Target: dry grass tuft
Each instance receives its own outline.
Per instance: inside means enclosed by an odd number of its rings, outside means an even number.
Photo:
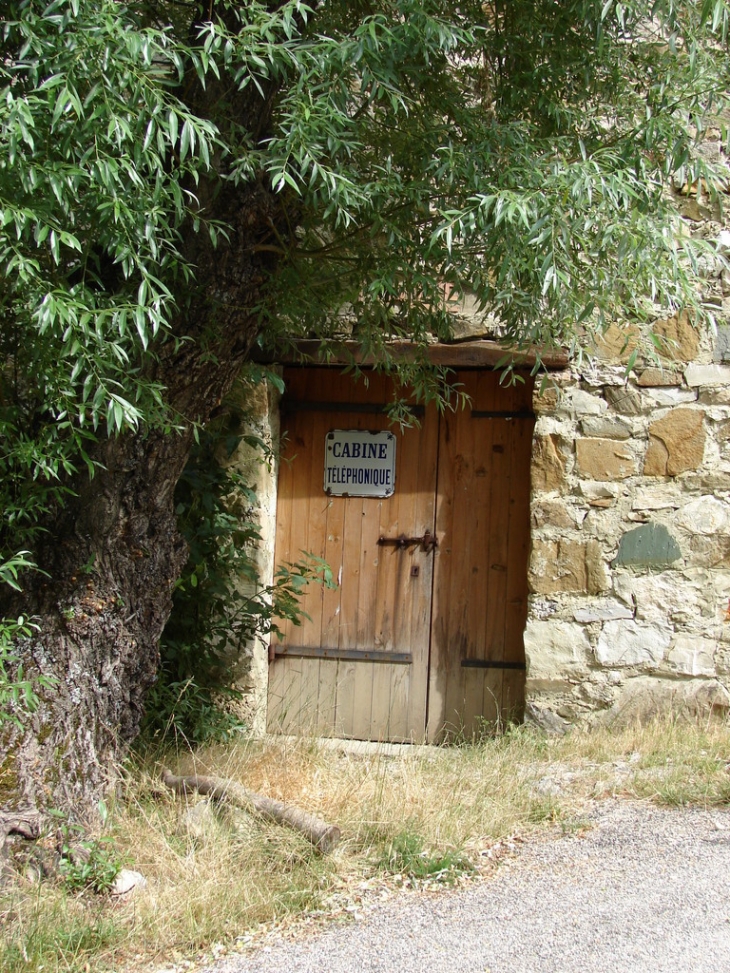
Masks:
[[[378,746],[358,754],[311,740],[269,739],[157,756],[177,773],[200,773],[231,778],[260,793],[288,802],[340,826],[344,838],[333,854],[321,857],[301,835],[239,810],[211,807],[205,800],[177,798],[158,781],[160,763],[142,759],[129,768],[110,826],[116,852],[146,876],[147,886],[123,903],[89,893],[73,896],[52,883],[21,880],[19,886],[0,892],[0,968],[7,973],[143,969],[170,964],[215,948],[218,952],[254,931],[303,914],[343,914],[367,894],[418,881],[460,880],[496,857],[492,850],[552,822],[567,831],[586,826],[586,803],[609,796],[649,799],[671,804],[696,803],[719,805],[730,803],[730,730],[726,724],[699,725],[667,721],[618,731],[574,732],[563,738],[547,738],[523,726],[477,744],[445,748],[402,748],[396,757]]]

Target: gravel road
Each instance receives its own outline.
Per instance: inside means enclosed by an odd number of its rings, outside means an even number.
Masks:
[[[491,876],[456,891],[401,893],[352,922],[331,924],[313,934],[286,936],[204,968],[203,973],[431,973],[730,973],[730,810],[663,809],[630,801],[598,801],[588,815],[592,827],[578,833],[528,841]]]

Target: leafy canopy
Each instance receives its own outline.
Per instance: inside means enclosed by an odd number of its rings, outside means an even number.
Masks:
[[[700,186],[718,201],[725,176],[695,151],[707,125],[722,115],[727,99],[729,5],[723,0],[464,0],[302,0],[194,3],[97,0],[8,0],[0,33],[0,266],[5,282],[0,299],[0,453],[5,557],[31,546],[34,530],[85,463],[93,474],[96,438],[181,424],[154,375],[161,349],[190,338],[184,322],[197,275],[185,243],[204,233],[223,251],[236,244],[214,202],[221,189],[242,195],[254,183],[272,195],[288,226],[258,243],[272,258],[270,287],[251,298],[251,312],[264,342],[311,333],[327,341],[342,329],[343,307],[349,308],[366,348],[387,359],[387,338],[448,335],[450,301],[470,290],[484,308],[496,311],[508,341],[577,348],[589,332],[614,320],[688,305],[702,312],[702,295],[694,280],[701,244],[680,236],[669,191],[675,183]],[[215,354],[215,308],[205,338]]]

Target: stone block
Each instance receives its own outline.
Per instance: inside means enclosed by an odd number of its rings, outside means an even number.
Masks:
[[[674,371],[653,367],[644,369],[638,376],[637,383],[640,387],[654,387],[677,386],[682,385],[682,375]]]
[[[695,364],[688,367],[685,371],[685,380],[688,386],[692,387],[707,386],[723,386],[730,385],[730,365],[714,364],[703,365]]]
[[[581,475],[594,480],[607,480],[612,481],[626,478],[633,475],[636,471],[636,466],[633,454],[629,448],[613,440],[584,438],[576,440],[576,461],[578,470]]]
[[[533,443],[531,472],[532,488],[534,492],[546,492],[559,491],[563,488],[565,481],[567,457],[560,447],[560,440],[558,436],[553,434],[535,436]]]
[[[730,492],[730,471],[723,471],[722,469],[718,471],[694,477],[688,477],[683,481],[683,485],[689,491],[701,492],[703,494],[721,494],[725,492]]]
[[[633,353],[638,347],[641,340],[640,330],[636,325],[612,323],[602,334],[595,336],[595,356],[599,359],[615,362],[627,363]]]
[[[615,416],[602,416],[583,419],[581,423],[581,430],[584,436],[594,438],[599,438],[617,440],[626,440],[631,438],[633,432],[631,426],[622,418]]]
[[[683,313],[666,318],[657,320],[652,327],[652,331],[661,341],[660,355],[668,360],[682,362],[691,362],[696,359],[699,349],[699,333],[692,325],[687,314]]]
[[[537,528],[546,527],[553,527],[565,529],[573,529],[579,525],[579,519],[575,511],[560,500],[555,500],[532,504],[532,525]]]
[[[675,515],[675,523],[689,533],[708,535],[715,535],[727,532],[730,521],[730,513],[728,503],[713,496],[703,496],[689,502],[682,507]]]
[[[698,395],[698,400],[700,404],[714,406],[730,406],[730,388],[722,386],[701,388]]]
[[[715,536],[702,536],[698,535],[692,537],[689,544],[691,561],[704,567],[719,568],[730,568],[730,536],[725,535]]]
[[[712,212],[706,207],[701,206],[698,202],[695,196],[689,196],[680,203],[679,210],[682,217],[693,222],[703,222],[711,218]]]
[[[527,668],[528,686],[533,680],[555,679],[564,679],[571,671],[576,674],[586,671],[590,653],[590,646],[584,627],[570,622],[529,620],[527,624],[524,637]]]
[[[620,541],[614,564],[618,566],[661,568],[669,566],[681,557],[681,550],[676,540],[662,524],[648,523],[624,533]]]
[[[626,367],[620,364],[608,364],[594,359],[582,362],[580,371],[582,383],[591,388],[601,389],[605,386],[626,386]]]
[[[576,591],[595,594],[608,589],[609,585],[606,566],[601,557],[601,551],[597,541],[543,540],[533,542],[528,579],[531,592],[538,594],[547,594],[570,591]]]
[[[566,678],[554,677],[538,678],[527,678],[525,684],[525,691],[527,695],[534,695],[538,693],[545,693],[554,694],[571,692],[573,688],[573,682]]]
[[[659,717],[673,716],[694,719],[715,716],[725,719],[730,709],[730,695],[720,682],[710,679],[681,680],[643,676],[639,676],[625,682],[614,704],[601,721],[606,725],[619,727],[648,722]]]
[[[535,703],[528,701],[525,708],[525,722],[538,728],[548,735],[553,736],[557,736],[564,735],[569,728],[569,724],[547,707],[539,707]]]
[[[637,620],[663,626],[690,617],[695,619],[711,617],[714,612],[714,596],[703,579],[693,582],[678,572],[672,571],[654,575],[636,575],[619,571],[614,571],[613,586],[616,597],[634,609]]]
[[[551,414],[556,411],[558,404],[558,391],[554,386],[550,385],[541,390],[539,383],[535,389],[533,395],[533,409],[536,414]]]
[[[604,481],[583,481],[578,484],[578,492],[590,502],[601,499],[609,499],[614,500],[619,496],[620,488],[618,484]]]
[[[571,388],[566,391],[560,403],[560,412],[565,414],[579,416],[599,416],[604,414],[608,407],[606,402],[603,398],[576,388]]]
[[[678,408],[649,425],[649,442],[643,470],[645,476],[674,476],[687,471],[697,469],[703,462],[706,437],[702,412],[696,409]]]
[[[604,389],[604,394],[609,405],[615,412],[625,415],[635,416],[643,414],[650,410],[651,404],[638,392],[632,389],[625,387],[608,387]]]
[[[595,650],[596,660],[602,665],[610,667],[643,666],[656,666],[663,660],[670,645],[671,631],[667,628],[639,624],[632,620],[618,620],[608,622],[604,625]]]
[[[681,635],[675,638],[667,657],[667,662],[679,672],[694,676],[715,674],[715,655],[717,648],[717,644],[714,640],[699,636]]]
[[[676,485],[672,484],[666,487],[663,485],[658,484],[645,488],[637,488],[632,499],[632,511],[646,511],[666,509],[675,509],[682,505],[683,496]]]
[[[673,408],[682,405],[694,404],[697,400],[697,392],[692,389],[688,389],[680,387],[667,387],[663,388],[653,388],[647,391],[649,400],[652,407],[669,408]]]
[[[574,621],[584,624],[634,618],[633,610],[620,602],[609,599],[607,600],[597,601],[588,606],[576,610],[573,614]]]
[[[583,682],[577,689],[576,694],[582,699],[591,705],[592,709],[604,708],[610,705],[613,701],[615,693],[612,687],[605,683]]]

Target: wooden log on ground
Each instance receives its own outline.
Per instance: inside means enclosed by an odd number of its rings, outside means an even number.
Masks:
[[[327,823],[295,807],[253,792],[229,779],[197,775],[191,776],[176,776],[164,768],[161,774],[162,783],[181,795],[196,792],[209,797],[217,802],[228,803],[247,809],[252,808],[258,813],[279,823],[284,824],[305,835],[319,851],[327,853],[334,849],[339,842],[341,833],[339,827]]]

